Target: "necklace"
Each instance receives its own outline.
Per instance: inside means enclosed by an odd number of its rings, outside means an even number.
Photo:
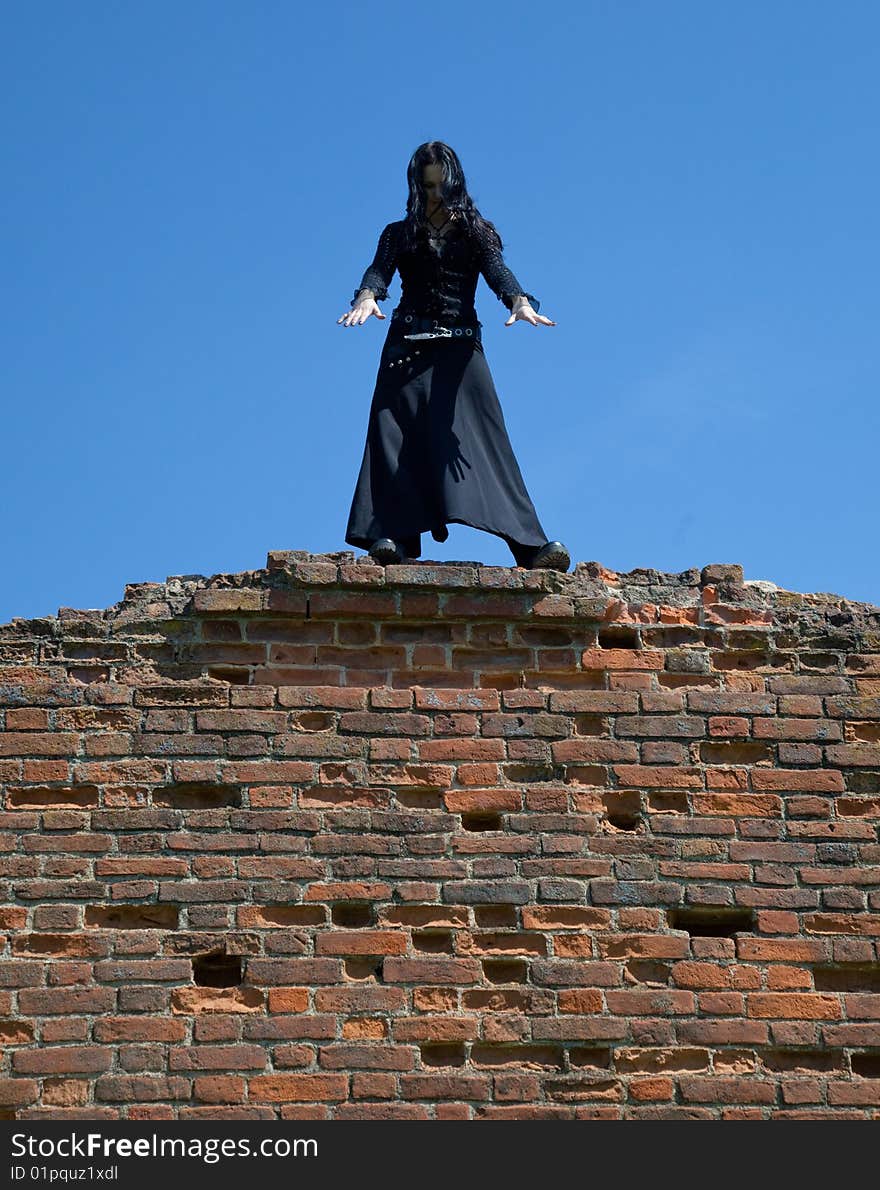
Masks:
[[[428,236],[432,246],[436,248],[442,240],[446,239],[445,235],[440,234],[443,230],[451,221],[454,216],[451,212],[442,224],[438,226],[433,223],[430,217],[427,218]]]

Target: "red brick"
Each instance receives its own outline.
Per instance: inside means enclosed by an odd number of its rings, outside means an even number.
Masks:
[[[74,733],[51,733],[6,731],[0,735],[0,757],[14,757],[22,755],[33,756],[75,756],[79,745],[79,736]],[[19,806],[33,804],[15,797],[15,790],[8,793],[8,805]]]
[[[536,1076],[523,1074],[496,1074],[494,1078],[494,1089],[496,1101],[503,1103],[513,1101],[520,1102],[539,1099],[541,1083]]]
[[[461,760],[470,761],[495,761],[505,759],[505,743],[499,739],[473,740],[440,739],[418,741],[417,746],[420,760],[427,761]]]
[[[778,938],[770,939],[744,936],[737,939],[737,952],[740,959],[752,961],[770,961],[779,960],[791,962],[819,962],[825,955],[824,943],[813,939]]]
[[[803,915],[804,929],[811,934],[846,934],[862,936],[880,936],[880,914],[845,914],[816,913]]]
[[[794,769],[790,770],[761,768],[756,767],[750,772],[754,789],[789,791],[810,791],[820,793],[835,793],[844,791],[843,774],[833,769]]]
[[[354,1098],[381,1099],[391,1099],[395,1097],[397,1088],[396,1079],[393,1075],[385,1074],[369,1074],[358,1072],[352,1075],[352,1094]]]
[[[298,1067],[308,1067],[314,1065],[316,1054],[313,1046],[303,1045],[280,1045],[275,1047],[273,1055],[276,1070]]]
[[[689,940],[677,934],[659,935],[632,934],[618,937],[599,938],[598,942],[600,953],[605,957],[612,959],[646,958],[657,959],[673,959],[685,957],[689,952]]]
[[[829,1082],[827,1090],[828,1101],[829,1105],[845,1105],[880,1106],[880,1081],[874,1080],[865,1080],[856,1082]]]
[[[392,889],[389,884],[376,882],[340,882],[338,883],[314,883],[305,888],[303,896],[304,901],[351,901],[374,900],[392,900]]]
[[[609,990],[605,993],[606,1003],[610,1013],[630,1015],[675,1014],[693,1014],[696,1006],[694,995],[690,991],[652,990],[619,991]]]
[[[685,1076],[678,1080],[682,1097],[685,1102],[737,1103],[774,1103],[776,1098],[776,1087],[772,1081],[761,1081],[751,1078],[734,1078],[714,1076],[704,1077]]]
[[[388,1027],[386,1021],[370,1018],[354,1018],[343,1023],[342,1034],[344,1039],[373,1040],[380,1040],[388,1035]]]
[[[193,1092],[196,1099],[206,1103],[223,1104],[239,1104],[244,1098],[245,1079],[233,1076],[203,1076],[195,1079],[193,1085]]]
[[[248,1085],[250,1101],[254,1103],[295,1101],[306,1102],[339,1101],[348,1098],[348,1076],[340,1074],[286,1074],[250,1077]]]
[[[264,993],[257,988],[247,987],[214,988],[204,987],[181,987],[172,991],[171,996],[172,1011],[179,1014],[222,1013],[247,1014],[261,1012],[264,1002]]]
[[[406,994],[402,988],[375,986],[349,986],[340,988],[318,988],[314,994],[316,1011],[330,1013],[369,1012],[373,1011],[388,1012],[401,1012],[406,1004]]]
[[[185,1025],[180,1020],[158,1018],[149,1016],[135,1016],[131,1017],[107,1017],[96,1020],[94,1026],[95,1041],[112,1043],[123,1041],[145,1041],[178,1042],[184,1040],[186,1032]]]
[[[479,1024],[475,1017],[435,1016],[428,1015],[419,1017],[396,1018],[393,1024],[393,1032],[396,1040],[404,1041],[448,1042],[477,1040]]]
[[[672,1079],[661,1077],[634,1079],[629,1081],[629,1096],[636,1101],[649,1101],[672,1100],[674,1092],[674,1084]]]
[[[465,790],[452,790],[444,794],[444,804],[451,813],[466,813],[498,811],[519,811],[522,806],[523,795],[519,791],[500,789],[469,789]]]
[[[115,1008],[117,995],[115,988],[50,988],[30,989],[21,991],[18,997],[20,1010],[25,1014],[44,1015],[79,1013],[95,1014],[111,1011]]]
[[[333,1118],[339,1120],[426,1120],[430,1118],[426,1107],[415,1104],[389,1103],[343,1103],[334,1109]],[[285,1109],[282,1109],[282,1118],[285,1118]]]
[[[21,1107],[36,1102],[38,1095],[38,1083],[30,1079],[12,1079],[0,1077],[0,1107]]]
[[[662,651],[615,648],[608,649],[588,649],[583,652],[581,662],[583,669],[614,670],[662,670],[666,660]]]
[[[168,1057],[168,1069],[174,1071],[207,1070],[263,1070],[267,1063],[267,1053],[262,1047],[254,1045],[210,1046],[197,1046],[170,1049]]]
[[[700,789],[702,785],[702,776],[698,769],[679,767],[615,764],[614,769],[621,786],[632,786],[644,788],[681,788]]]
[[[317,935],[315,942],[315,954],[338,955],[402,955],[406,953],[407,939],[403,933],[397,932],[372,930],[354,931],[324,931]]]
[[[106,1075],[97,1080],[95,1087],[95,1098],[102,1101],[129,1103],[134,1102],[160,1102],[164,1100],[184,1100],[189,1098],[191,1089],[190,1080],[183,1078],[140,1074],[126,1076]]]
[[[269,1010],[273,1013],[299,1013],[308,1011],[309,993],[307,988],[282,988],[270,988],[269,995]]]
[[[417,1100],[421,1099],[434,1100],[440,1099],[473,1100],[485,1100],[490,1096],[491,1082],[489,1077],[470,1075],[411,1074],[401,1076],[401,1094],[403,1098]]]
[[[472,984],[480,981],[482,974],[481,966],[476,960],[436,957],[407,959],[401,958],[389,958],[384,961],[383,974],[385,981],[393,983],[440,984]]]
[[[837,997],[833,995],[788,992],[780,994],[772,993],[751,993],[748,998],[748,1010],[750,1015],[761,1018],[809,1019],[833,1020],[841,1017],[841,1006]]]
[[[426,688],[417,686],[414,691],[416,708],[423,710],[446,711],[450,710],[483,711],[498,711],[500,704],[498,691],[491,689],[462,689]]]
[[[30,1074],[65,1073],[98,1073],[110,1069],[113,1051],[92,1046],[87,1047],[64,1046],[56,1048],[48,1047],[38,1050],[18,1050],[12,1054],[12,1064],[15,1071]]]
[[[418,1051],[411,1047],[386,1044],[337,1044],[320,1047],[318,1057],[320,1066],[329,1070],[339,1070],[360,1069],[406,1071],[412,1070],[415,1064],[415,1058]]]
[[[78,1107],[88,1102],[90,1087],[88,1080],[66,1079],[52,1079],[46,1078],[43,1083],[43,1096],[42,1100],[45,1105],[64,1107]]]

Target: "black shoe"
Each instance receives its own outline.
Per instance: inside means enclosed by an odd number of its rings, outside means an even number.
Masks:
[[[544,544],[537,552],[531,563],[531,569],[552,569],[567,572],[571,562],[569,553],[565,546],[560,541],[551,541]]]
[[[399,563],[403,560],[403,554],[397,543],[391,539],[383,538],[373,543],[369,550],[369,555],[378,563],[382,565],[389,565]]]

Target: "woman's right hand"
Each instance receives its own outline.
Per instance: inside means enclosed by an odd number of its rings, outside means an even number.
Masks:
[[[372,315],[382,320],[386,317],[382,312],[374,298],[367,298],[361,300],[352,308],[337,319],[337,323],[346,326],[356,326],[362,324]]]

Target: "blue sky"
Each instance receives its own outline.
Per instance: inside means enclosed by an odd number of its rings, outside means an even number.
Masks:
[[[459,152],[474,201],[503,234],[507,261],[557,327],[503,326],[507,313],[482,280],[476,297],[486,351],[520,465],[545,529],[568,544],[573,559],[674,571],[715,562],[742,563],[746,577],[880,603],[880,556],[876,550],[878,427],[877,277],[880,272],[877,53],[880,7],[870,2],[647,0],[429,5],[207,0],[64,3],[5,4],[0,48],[3,290],[0,299],[4,441],[0,455],[0,620],[116,603],[128,582],[261,568],[270,549],[345,550],[344,534],[386,322],[346,330],[336,326],[387,222],[404,215],[406,162],[419,142],[443,138]],[[503,541],[455,525],[442,546],[425,537],[424,557],[510,564]],[[396,278],[385,314],[400,297]]]

